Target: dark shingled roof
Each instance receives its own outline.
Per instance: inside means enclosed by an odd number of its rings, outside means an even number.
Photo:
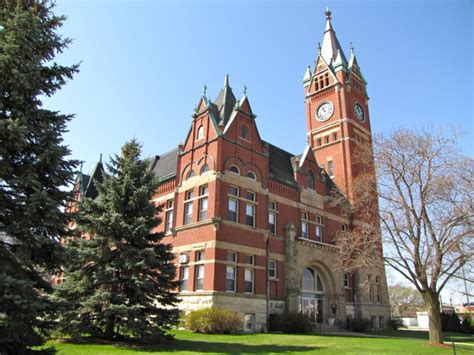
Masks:
[[[297,187],[297,184],[294,178],[293,162],[295,157],[296,156],[288,152],[269,143],[267,143],[269,147],[269,174],[270,178],[277,181],[293,187]]]
[[[175,176],[176,175],[177,163],[179,153],[179,149],[178,147],[174,149],[165,153],[160,156],[156,156],[150,167],[157,178],[162,181]]]
[[[227,124],[236,102],[236,99],[233,93],[231,88],[228,84],[228,77],[224,86],[221,90],[214,103],[216,105],[219,112],[219,116],[224,125]]]
[[[104,168],[101,162],[97,163],[91,175],[82,174],[83,176],[83,186],[84,190],[83,192],[84,196],[90,198],[95,199],[98,195],[98,191],[95,185],[95,181],[99,181],[100,182],[103,180]]]

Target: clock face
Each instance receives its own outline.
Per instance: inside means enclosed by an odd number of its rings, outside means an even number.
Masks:
[[[331,101],[329,101],[322,103],[317,109],[316,114],[316,118],[320,121],[325,121],[329,119],[332,115],[334,111],[334,109],[333,105]]]
[[[365,118],[364,110],[360,104],[356,103],[354,106],[354,111],[357,118],[362,122],[364,122]]]

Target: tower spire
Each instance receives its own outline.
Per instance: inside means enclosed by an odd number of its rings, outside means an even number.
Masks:
[[[327,64],[331,65],[336,58],[339,49],[341,53],[342,61],[347,62],[346,58],[337,38],[334,30],[331,23],[332,15],[331,17],[332,13],[328,7],[324,13],[326,18],[326,27],[324,33],[320,54],[326,62]]]

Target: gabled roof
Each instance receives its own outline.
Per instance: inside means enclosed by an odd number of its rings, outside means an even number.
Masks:
[[[178,147],[174,149],[165,153],[160,156],[155,156],[152,160],[150,164],[150,168],[160,182],[176,176],[177,164],[178,157],[179,153],[179,149]]]
[[[82,190],[83,196],[94,199],[98,196],[98,191],[96,185],[96,181],[102,182],[104,173],[105,171],[103,165],[101,161],[99,161],[94,168],[91,175],[82,174],[82,180],[83,178],[82,185],[84,190]]]

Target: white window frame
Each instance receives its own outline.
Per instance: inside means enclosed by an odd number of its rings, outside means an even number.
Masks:
[[[275,260],[269,259],[268,262],[268,275],[269,279],[276,279],[278,275],[277,270],[277,261]]]

